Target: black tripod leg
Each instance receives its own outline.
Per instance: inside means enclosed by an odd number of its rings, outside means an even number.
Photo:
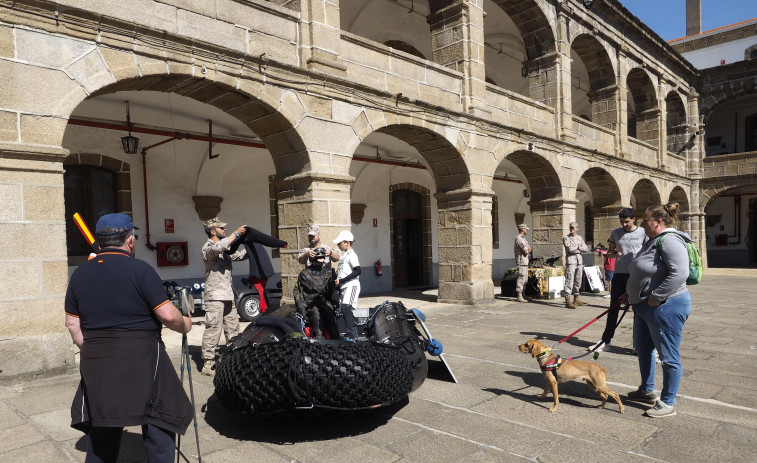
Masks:
[[[194,421],[194,429],[196,438],[196,442],[198,455],[198,462],[201,463],[202,461],[201,457],[199,440],[198,427],[198,423],[196,413],[196,409],[192,378],[191,373],[191,358],[189,353],[187,340],[187,336],[185,333],[183,336],[184,338],[183,343],[185,346],[185,355],[187,366],[187,372],[189,381],[191,402]]]

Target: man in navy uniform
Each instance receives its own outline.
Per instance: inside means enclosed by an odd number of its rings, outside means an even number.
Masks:
[[[96,237],[102,248],[95,257],[77,268],[70,279],[65,301],[66,324],[74,342],[80,349],[80,365],[81,381],[72,405],[72,427],[89,434],[86,462],[117,462],[123,427],[141,425],[144,445],[150,462],[172,462],[175,456],[175,433],[184,434],[193,416],[192,406],[170,361],[161,338],[162,325],[184,334],[191,330],[191,318],[183,315],[168,299],[160,278],[152,267],[143,261],[134,258],[136,235],[132,219],[123,212],[103,215],[96,224]]]

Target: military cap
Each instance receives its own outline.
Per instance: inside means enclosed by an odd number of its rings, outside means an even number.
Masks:
[[[216,217],[213,218],[208,220],[204,222],[203,223],[205,229],[222,228],[226,227],[227,223],[221,221]]]
[[[309,225],[307,230],[308,236],[315,236],[319,234],[320,234],[320,228],[319,226],[315,224],[310,224],[312,225]]]

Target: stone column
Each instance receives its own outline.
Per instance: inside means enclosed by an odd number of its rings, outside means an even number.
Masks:
[[[556,49],[557,51],[554,64],[556,75],[556,80],[555,84],[557,93],[556,122],[560,139],[565,140],[575,140],[575,136],[572,130],[572,92],[571,88],[572,74],[571,75],[572,68],[571,49],[569,39],[569,17],[563,3],[559,3],[557,7],[558,18],[557,25],[557,36]]]
[[[623,206],[618,205],[602,206],[592,208],[592,212],[594,227],[594,247],[601,243],[607,248],[608,246],[608,240],[613,230],[619,227],[618,213]],[[595,252],[595,265],[602,265],[602,259]]]
[[[626,76],[628,72],[627,57],[627,51],[621,47],[617,47],[616,53],[618,64],[618,73],[616,77],[617,83],[616,101],[617,113],[615,138],[616,150],[616,156],[623,157],[625,148],[628,144],[628,92]]]
[[[0,230],[4,238],[0,247],[0,311],[3,322],[0,326],[0,356],[3,360],[0,382],[5,384],[25,378],[58,374],[75,368],[73,343],[64,325],[63,308],[68,279],[63,173],[62,162],[69,151],[60,148],[46,147],[0,142]]]
[[[332,74],[342,75],[346,73],[346,67],[343,63],[340,54],[341,29],[339,7],[340,0],[301,0],[301,27],[300,48],[301,60],[308,68]]]
[[[533,223],[532,240],[533,256],[546,259],[557,256],[561,256],[562,265],[565,265],[565,250],[561,240],[569,231],[569,223],[576,219],[576,208],[578,201],[574,199],[554,198],[544,200],[528,202],[531,209]]]
[[[588,93],[592,109],[592,122],[611,130],[617,130],[618,124],[618,106],[619,102],[617,85],[607,87],[592,91]]]
[[[493,192],[489,190],[464,189],[435,194],[439,216],[438,237],[439,263],[439,287],[438,302],[470,304],[492,301],[494,292],[492,277],[492,246],[491,213]]]
[[[293,289],[299,273],[304,268],[297,260],[300,251],[308,245],[307,226],[312,223],[319,224],[323,242],[330,245],[328,240],[336,236],[342,230],[351,228],[350,190],[354,177],[324,174],[303,173],[274,180],[274,192],[278,201],[279,238],[288,243],[287,249],[280,249],[280,258],[283,298],[282,303],[293,303]]]
[[[663,79],[661,77],[658,89],[658,106],[659,108],[657,134],[658,162],[658,168],[663,169],[665,165],[668,150],[667,135],[667,113],[666,86]]]
[[[558,74],[560,70],[561,61],[557,53],[552,53],[527,61],[525,64],[528,75],[529,91],[529,96],[533,99],[539,101],[552,107],[558,110],[558,103],[559,99],[558,90]]]
[[[484,59],[485,54],[484,35],[484,21],[483,0],[456,0],[451,4],[430,15],[427,19],[432,34],[432,61],[439,64],[463,73],[463,105],[466,112],[479,115],[490,115],[491,111],[486,108],[486,75]]]
[[[687,152],[688,166],[688,172],[691,182],[689,195],[690,213],[688,220],[689,226],[689,233],[699,250],[702,258],[703,266],[707,268],[706,215],[700,200],[700,182],[703,176],[704,138],[704,124],[700,123],[698,96],[697,92],[692,92],[688,99],[689,110],[688,119],[688,126],[689,140]]]
[[[637,129],[636,138],[639,140],[659,148],[660,134],[659,127],[660,129],[661,114],[660,107],[637,112],[638,116],[636,120],[636,125]]]

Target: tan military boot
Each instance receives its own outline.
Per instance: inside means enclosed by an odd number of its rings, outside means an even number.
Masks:
[[[529,302],[523,297],[522,292],[517,292],[517,302]]]
[[[571,296],[565,296],[565,307],[571,309],[576,309],[576,307],[571,301]]]
[[[577,307],[579,306],[583,306],[587,305],[586,303],[580,300],[579,295],[575,295],[574,299],[573,300],[573,305]]]
[[[205,360],[201,371],[201,374],[208,376],[214,377],[215,375],[215,370],[212,369],[213,365],[214,365],[214,361],[210,360]]]

